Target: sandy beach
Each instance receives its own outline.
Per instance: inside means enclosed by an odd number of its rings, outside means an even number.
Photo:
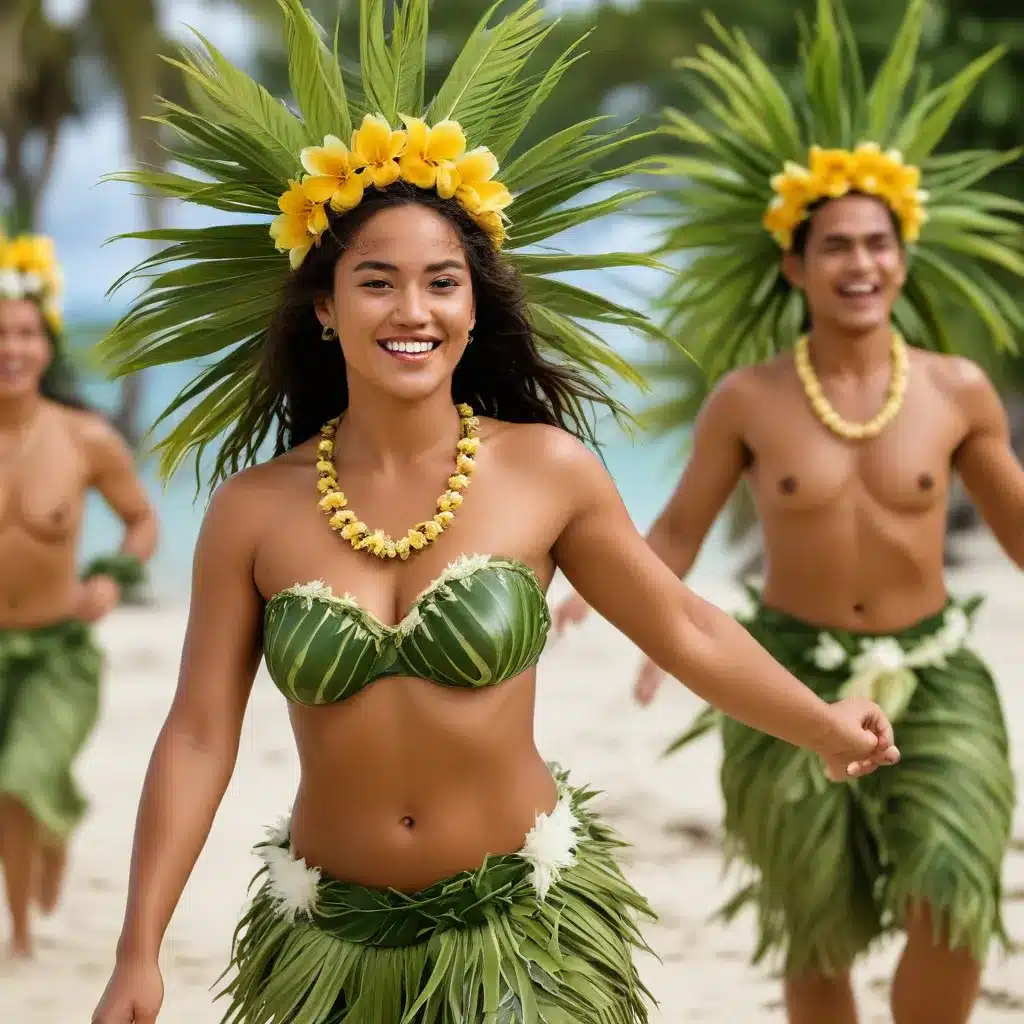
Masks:
[[[755,933],[746,917],[728,928],[706,921],[731,888],[721,875],[720,800],[717,791],[718,745],[714,737],[667,761],[657,755],[700,705],[683,687],[667,682],[652,708],[638,709],[629,693],[638,656],[631,644],[595,615],[581,628],[548,648],[540,667],[537,737],[542,754],[571,768],[575,777],[604,791],[602,810],[634,846],[624,865],[633,880],[652,901],[662,920],[646,933],[662,960],[644,959],[641,971],[661,1005],[652,1020],[677,1024],[702,1021],[783,1022],[778,981],[746,963]],[[94,806],[75,842],[64,901],[55,917],[38,922],[39,952],[37,963],[0,972],[0,1021],[11,1024],[85,1024],[107,978],[120,925],[137,800],[152,745],[172,697],[187,609],[172,606],[118,611],[100,626],[99,637],[109,656],[102,719],[81,762],[81,777]],[[162,961],[167,992],[161,1024],[217,1024],[223,1007],[211,998],[256,861],[248,849],[291,804],[298,770],[283,701],[261,669],[248,715],[237,770],[206,847],[169,930]],[[965,543],[971,561],[949,575],[953,593],[986,593],[974,642],[999,677],[1012,732],[1015,770],[1024,779],[1024,633],[1020,608],[1022,577],[982,534]],[[1007,959],[995,952],[984,974],[984,993],[973,1021],[994,1024],[1024,1019],[1024,954]],[[888,1022],[886,980],[900,948],[895,942],[864,962],[856,977],[866,1022]],[[1006,864],[1007,922],[1014,937],[1024,941],[1024,816],[1018,807],[1014,848]],[[729,583],[695,582],[695,589],[726,608],[738,607],[740,591]],[[556,583],[551,596],[555,601],[565,589]]]

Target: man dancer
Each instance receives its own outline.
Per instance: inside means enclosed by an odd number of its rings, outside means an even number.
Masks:
[[[722,773],[728,845],[754,869],[756,881],[733,904],[753,903],[760,917],[759,957],[770,950],[784,957],[786,1003],[791,1024],[855,1024],[857,1016],[848,970],[876,938],[898,929],[907,941],[891,990],[895,1024],[962,1024],[970,1017],[991,936],[1003,937],[1000,875],[1016,798],[1003,715],[992,677],[966,643],[975,604],[949,598],[943,577],[943,547],[951,472],[956,471],[1009,558],[1024,568],[1024,470],[1011,450],[1006,412],[986,375],[968,359],[907,347],[894,321],[933,345],[942,326],[934,317],[941,246],[967,253],[982,251],[976,228],[962,219],[960,236],[945,208],[987,194],[936,188],[936,203],[917,189],[917,169],[871,143],[824,151],[810,145],[808,168],[790,163],[771,180],[764,225],[782,251],[780,275],[771,288],[755,289],[778,256],[751,250],[749,229],[730,237],[728,192],[713,211],[723,243],[701,242],[706,252],[679,275],[680,309],[698,295],[716,308],[696,326],[726,344],[725,294],[729,267],[749,273],[751,285],[734,311],[755,345],[778,326],[795,299],[810,328],[791,351],[724,373],[695,421],[690,461],[672,498],[649,533],[649,543],[677,574],[688,572],[711,525],[743,476],[751,485],[765,539],[765,585],[747,627],[770,652],[827,700],[857,692],[874,696],[893,720],[903,760],[892,773],[830,789],[814,759],[765,735],[706,711],[675,747],[720,724],[724,746]],[[823,61],[834,7],[822,0],[809,61]],[[649,662],[641,670],[635,693],[643,704],[654,696],[661,670]],[[587,606],[574,594],[556,612],[556,629],[583,618]],[[913,0],[894,52],[919,30],[924,6]],[[994,281],[985,301],[994,331],[1006,307]],[[698,238],[701,215],[692,204],[679,237]],[[738,185],[733,209],[738,225],[751,204]],[[969,285],[982,277],[970,266],[945,277]],[[999,232],[1020,239],[1019,227],[1002,217]],[[757,175],[747,166],[733,176],[743,186]],[[684,122],[680,134],[695,142],[697,128]],[[734,346],[726,363],[743,363]],[[936,229],[920,231],[929,212]]]

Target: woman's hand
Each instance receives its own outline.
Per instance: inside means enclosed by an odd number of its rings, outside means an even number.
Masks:
[[[634,686],[634,700],[642,706],[647,706],[652,702],[663,679],[665,674],[661,668],[649,658],[645,658],[638,673]]]
[[[94,623],[100,620],[116,608],[121,599],[121,588],[113,577],[102,574],[98,574],[81,583],[75,606],[74,617],[83,622]]]
[[[91,1024],[155,1024],[163,1001],[164,991],[163,979],[158,964],[155,960],[119,960],[91,1019]]]
[[[894,743],[893,729],[881,709],[873,702],[860,698],[838,701],[828,707],[834,728],[834,733],[819,752],[824,760],[828,776],[833,782],[867,775],[879,767],[898,763],[901,757]]]

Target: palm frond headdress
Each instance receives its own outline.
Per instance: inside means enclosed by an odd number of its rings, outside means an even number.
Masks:
[[[260,215],[260,222],[133,233],[127,237],[170,243],[115,283],[150,277],[145,290],[100,346],[100,354],[119,376],[162,364],[219,355],[161,414],[158,424],[190,403],[195,404],[159,443],[165,479],[187,458],[223,436],[215,477],[252,460],[272,427],[271,397],[261,392],[257,370],[265,333],[287,276],[319,242],[331,210],[336,216],[356,207],[368,188],[385,189],[398,179],[458,201],[518,270],[525,285],[530,319],[542,344],[608,383],[608,372],[641,380],[588,323],[660,333],[645,317],[584,289],[548,277],[562,272],[654,263],[649,257],[625,253],[585,255],[523,251],[565,230],[620,210],[648,194],[628,187],[606,198],[566,208],[563,204],[594,186],[626,176],[644,164],[627,162],[597,173],[591,167],[638,137],[624,128],[593,131],[601,118],[586,119],[536,143],[502,166],[538,110],[579,56],[580,39],[539,72],[526,67],[554,24],[534,0],[495,22],[496,3],[479,21],[432,100],[424,98],[429,0],[395,0],[390,34],[385,29],[385,0],[360,0],[359,66],[356,72],[332,50],[300,0],[280,0],[295,113],[229,62],[205,39],[179,63],[192,95],[191,109],[165,101],[159,120],[183,142],[170,156],[201,173],[205,180],[168,172],[132,171],[112,177],[219,211]],[[609,407],[622,410],[599,388]]]
[[[697,119],[669,110],[665,129],[691,152],[666,158],[662,170],[686,181],[670,198],[677,209],[658,254],[681,254],[687,259],[663,298],[669,333],[678,333],[704,369],[709,386],[732,367],[766,360],[797,339],[804,316],[803,301],[782,275],[780,252],[790,247],[795,230],[820,201],[854,192],[880,197],[896,215],[908,253],[908,279],[894,312],[896,326],[911,343],[948,352],[957,348],[943,314],[954,305],[969,313],[999,349],[1015,351],[1014,335],[1024,327],[1022,305],[1003,282],[1024,276],[1022,203],[977,187],[991,172],[1017,159],[1022,152],[976,151],[936,154],[935,150],[982,76],[1001,57],[1001,47],[984,54],[941,85],[929,89],[925,72],[914,70],[928,0],[911,0],[889,51],[870,85],[866,83],[858,48],[840,0],[818,0],[814,26],[801,22],[801,75],[793,89],[787,89],[739,31],[729,31],[708,17],[721,47],[701,47],[696,57],[680,60],[691,93],[708,116]]]
[[[51,331],[59,335],[63,328],[61,297],[63,289],[63,279],[53,240],[47,236],[36,234],[20,234],[8,239],[0,229],[0,299],[31,299],[38,304]]]

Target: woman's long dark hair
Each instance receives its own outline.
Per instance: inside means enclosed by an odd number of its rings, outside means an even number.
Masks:
[[[73,364],[66,352],[64,339],[47,322],[45,329],[50,344],[52,356],[50,364],[40,383],[40,391],[43,397],[75,409],[92,412],[96,411],[79,395],[79,380]]]
[[[324,423],[345,411],[348,401],[346,370],[340,344],[324,342],[314,302],[333,291],[335,263],[371,217],[381,211],[417,202],[444,217],[453,227],[468,260],[476,305],[474,338],[453,373],[453,401],[469,403],[478,414],[513,422],[555,424],[593,443],[593,431],[585,416],[585,405],[591,401],[608,402],[577,368],[548,361],[539,353],[534,330],[527,316],[525,295],[518,274],[500,255],[484,232],[455,199],[443,200],[437,194],[399,181],[385,190],[369,189],[357,209],[331,218],[330,228],[285,285],[278,309],[266,335],[257,388],[270,403],[277,422],[276,454],[281,454],[316,435]]]

